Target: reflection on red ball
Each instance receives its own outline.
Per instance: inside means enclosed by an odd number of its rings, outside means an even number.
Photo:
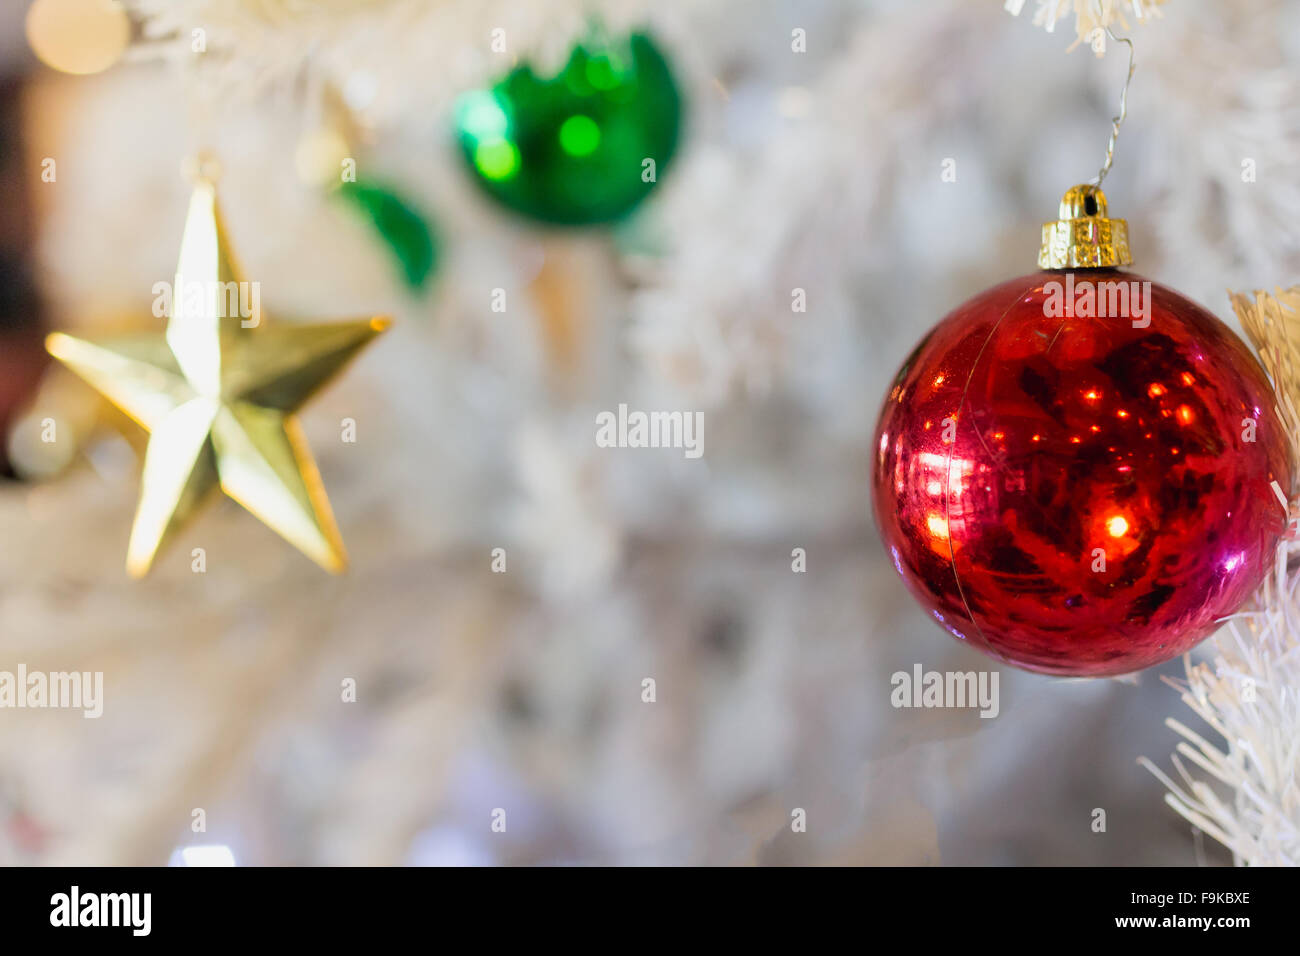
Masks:
[[[907,358],[887,396],[877,429],[873,473],[874,508],[884,543],[910,591],[948,631],[994,657],[1023,668],[1055,675],[1109,676],[1154,665],[1189,650],[1250,597],[1271,565],[1287,516],[1271,483],[1289,497],[1293,485],[1290,447],[1268,379],[1243,342],[1214,316],[1171,290],[1115,269],[1039,273],[1000,284],[955,309]]]

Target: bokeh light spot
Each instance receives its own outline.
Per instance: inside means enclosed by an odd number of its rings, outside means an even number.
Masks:
[[[599,147],[601,136],[600,129],[590,117],[579,114],[569,117],[561,126],[559,132],[560,145],[565,152],[577,157],[590,155]]]

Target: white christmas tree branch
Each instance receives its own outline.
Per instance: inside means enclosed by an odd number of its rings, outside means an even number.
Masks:
[[[1241,615],[1218,637],[1213,661],[1194,663],[1188,658],[1185,680],[1171,681],[1189,708],[1224,739],[1223,750],[1175,718],[1166,719],[1166,725],[1182,737],[1172,760],[1182,780],[1181,785],[1144,757],[1138,760],[1167,787],[1166,802],[1185,819],[1232,851],[1237,862],[1243,865],[1300,865],[1300,673],[1300,628],[1296,619],[1296,585],[1300,574],[1288,568],[1287,555],[1293,546],[1286,543],[1280,548],[1276,570],[1263,590],[1260,611]],[[1179,755],[1208,775],[1212,783],[1192,777]]]
[[[1106,32],[1116,27],[1127,30],[1132,27],[1125,13],[1131,14],[1136,22],[1142,23],[1161,15],[1159,8],[1166,0],[1037,0],[1033,23],[1049,32],[1054,32],[1057,24],[1067,20],[1073,11],[1076,39],[1070,49],[1087,42],[1100,57],[1106,51]],[[1006,0],[1004,8],[1014,16],[1019,16],[1025,6],[1025,0]]]

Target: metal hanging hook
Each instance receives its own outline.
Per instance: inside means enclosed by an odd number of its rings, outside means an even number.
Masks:
[[[1117,37],[1108,25],[1104,30],[1113,40],[1127,45],[1129,49],[1129,58],[1127,74],[1121,93],[1119,113],[1112,118],[1112,127],[1104,162],[1093,181],[1099,187],[1112,167],[1115,149],[1119,133],[1127,115],[1127,97],[1136,67],[1134,55],[1134,45],[1130,37]]]

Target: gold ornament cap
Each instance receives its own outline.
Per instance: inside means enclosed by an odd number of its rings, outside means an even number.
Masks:
[[[1061,199],[1058,221],[1043,223],[1038,266],[1045,269],[1098,268],[1124,266],[1132,263],[1128,240],[1128,226],[1126,220],[1109,218],[1107,198],[1098,185],[1082,184],[1071,187]]]

